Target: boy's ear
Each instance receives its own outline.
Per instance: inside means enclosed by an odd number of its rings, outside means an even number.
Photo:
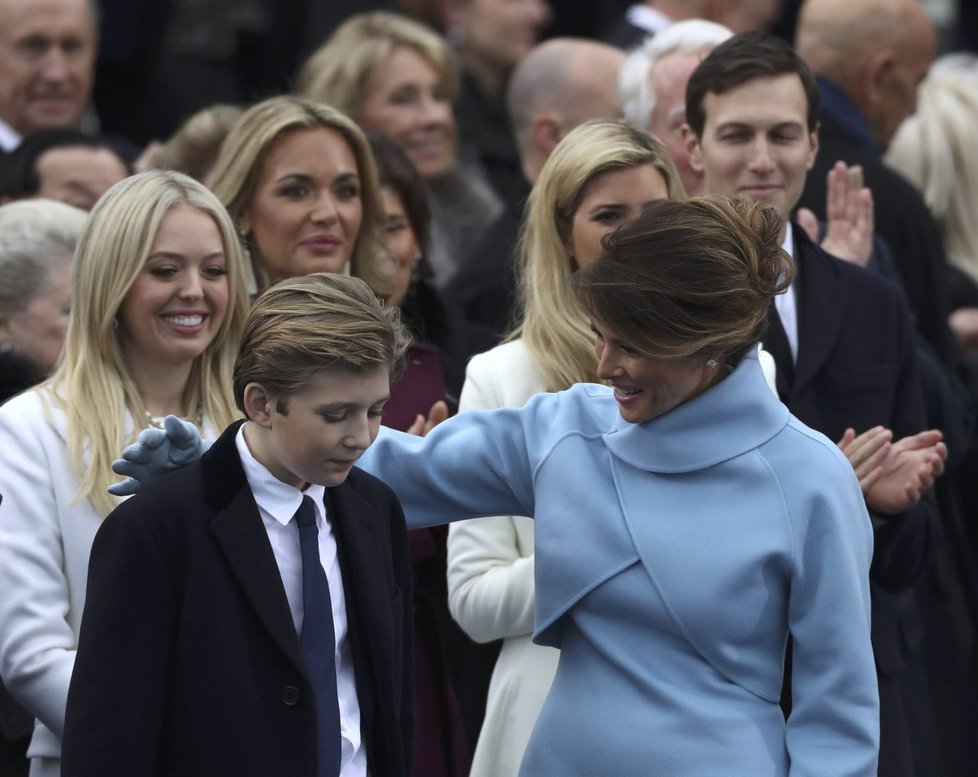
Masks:
[[[271,394],[259,383],[253,382],[246,385],[243,394],[243,402],[245,413],[250,420],[258,425],[266,428],[270,426],[273,412],[275,405],[275,401]]]

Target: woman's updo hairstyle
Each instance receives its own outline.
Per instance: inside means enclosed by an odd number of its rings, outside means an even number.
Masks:
[[[694,198],[686,202],[661,200],[650,203],[640,215],[603,239],[603,257],[577,272],[571,279],[578,300],[589,316],[607,326],[637,351],[649,357],[670,359],[702,354],[734,364],[765,335],[772,296],[787,289],[795,274],[794,262],[781,246],[784,222],[774,209],[748,201],[709,196]]]

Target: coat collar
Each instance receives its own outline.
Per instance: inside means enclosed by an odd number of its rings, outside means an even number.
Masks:
[[[631,424],[618,417],[615,430],[603,435],[606,445],[614,456],[641,470],[666,473],[688,472],[709,467],[757,447],[777,434],[788,423],[789,413],[766,384],[756,353],[752,350],[728,377],[701,395],[650,421],[640,424]]]
[[[801,228],[796,226],[794,230],[796,240],[794,257],[798,268],[798,316],[799,332],[798,357],[795,365],[791,393],[797,395],[817,375],[831,355],[838,339],[842,333],[843,323],[849,301],[849,293],[836,265],[840,260],[832,258],[810,240]]]

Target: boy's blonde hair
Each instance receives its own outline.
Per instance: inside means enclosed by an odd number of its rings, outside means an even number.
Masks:
[[[361,279],[329,273],[314,273],[278,282],[258,298],[247,320],[234,370],[234,398],[239,409],[244,411],[244,390],[249,383],[257,383],[280,401],[279,412],[286,412],[288,396],[302,390],[326,369],[344,370],[362,374],[381,368],[389,370],[392,382],[403,371],[409,339],[397,308],[384,305]]]

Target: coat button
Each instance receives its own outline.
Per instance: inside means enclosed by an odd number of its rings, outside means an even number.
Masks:
[[[299,689],[294,686],[289,685],[283,688],[281,698],[283,703],[288,706],[294,706],[299,703],[300,695]]]

